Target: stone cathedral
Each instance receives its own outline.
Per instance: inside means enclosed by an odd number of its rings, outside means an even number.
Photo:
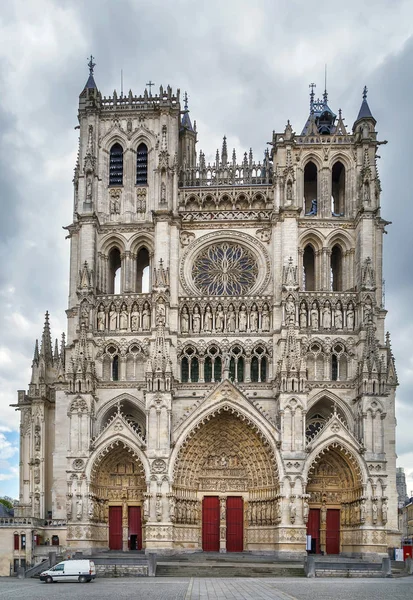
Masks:
[[[53,345],[47,313],[40,344],[36,344],[28,393],[19,390],[16,408],[21,415],[20,499],[13,518],[0,528],[2,547],[7,549],[7,569],[11,559],[31,563],[43,544],[58,545],[63,551],[144,550],[162,553],[200,551],[268,551],[280,556],[303,556],[305,551],[350,556],[386,554],[388,547],[398,546],[395,437],[395,395],[397,376],[385,320],[382,271],[384,220],[380,213],[380,185],[376,152],[380,143],[364,89],[360,110],[351,131],[329,106],[327,91],[318,100],[311,85],[309,112],[296,133],[289,122],[279,134],[274,132],[260,162],[248,151],[240,158],[228,150],[226,137],[213,163],[197,147],[197,128],[189,114],[187,98],[167,87],[153,94],[151,82],[143,95],[103,96],[96,85],[91,58],[90,75],[79,99],[79,152],[75,169],[73,222],[66,229],[71,245],[67,337]]]

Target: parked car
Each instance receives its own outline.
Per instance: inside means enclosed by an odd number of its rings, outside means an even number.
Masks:
[[[96,570],[94,561],[86,559],[80,560],[68,560],[60,562],[50,569],[45,571],[40,574],[40,580],[49,583],[57,582],[61,581],[66,582],[78,582],[83,583],[92,581],[96,576]]]

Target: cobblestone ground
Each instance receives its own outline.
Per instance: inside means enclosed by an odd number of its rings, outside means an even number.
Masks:
[[[20,599],[31,600],[82,600],[86,599],[107,600],[228,600],[397,600],[411,600],[413,596],[413,577],[392,579],[340,579],[266,578],[230,579],[226,578],[200,579],[157,578],[153,579],[99,579],[89,584],[67,583],[53,584],[44,584],[35,580],[20,580],[5,578],[0,578],[0,600],[16,600]]]

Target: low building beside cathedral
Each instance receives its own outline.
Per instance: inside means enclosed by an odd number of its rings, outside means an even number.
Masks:
[[[0,519],[1,575],[39,561],[54,545],[59,552],[142,549],[162,553],[202,551],[269,551],[281,557],[305,556],[307,542],[312,552],[353,556],[364,554],[386,555],[388,547],[398,546],[395,437],[395,394],[397,379],[385,318],[382,283],[383,234],[387,223],[380,215],[380,183],[376,162],[379,142],[375,123],[364,92],[360,112],[350,132],[328,105],[327,91],[318,101],[311,90],[309,115],[297,134],[289,122],[281,133],[273,133],[271,146],[257,163],[251,151],[239,159],[227,149],[226,137],[213,165],[207,162],[203,152],[196,153],[197,132],[185,101],[168,86],[154,93],[102,96],[95,83],[91,61],[89,78],[79,100],[80,141],[74,180],[73,223],[66,228],[71,242],[67,340],[52,345],[48,314],[40,344],[36,345],[28,392],[19,390],[16,408],[21,414],[20,496],[13,517]]]

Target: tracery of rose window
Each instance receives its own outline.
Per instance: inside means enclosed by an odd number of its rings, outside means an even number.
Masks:
[[[194,283],[201,293],[207,295],[219,295],[238,296],[247,294],[256,282],[258,271],[257,261],[252,252],[238,244],[226,242],[209,246],[198,255],[192,268],[192,276]]]

